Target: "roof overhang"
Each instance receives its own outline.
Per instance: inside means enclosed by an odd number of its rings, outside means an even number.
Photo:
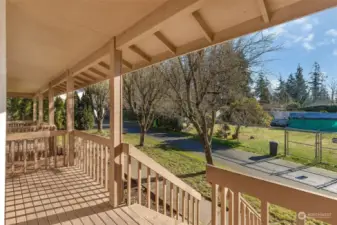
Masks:
[[[74,76],[76,90],[108,78],[109,62],[108,53],[111,39],[115,37],[117,48],[122,51],[123,63],[122,73],[127,73],[153,64],[174,57],[235,38],[320,11],[336,6],[337,0],[238,0],[234,1],[224,0],[109,0],[75,0],[71,1],[63,0],[54,1],[34,0],[8,0],[8,92],[30,93],[45,92],[51,85],[58,94],[65,92],[66,88],[65,80],[68,75]]]

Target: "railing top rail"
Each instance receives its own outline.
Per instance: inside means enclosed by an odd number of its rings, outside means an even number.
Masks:
[[[111,146],[111,142],[110,139],[96,135],[87,133],[82,131],[74,130],[74,135],[82,138],[88,140],[90,140],[99,144],[102,144],[107,146]]]
[[[337,199],[333,197],[300,189],[275,182],[264,180],[260,178],[218,168],[211,165],[207,165],[206,175],[208,182],[232,189],[230,190],[241,192],[258,198],[261,200],[287,208],[296,212],[301,212],[318,213],[322,212],[327,213],[331,213],[332,217],[322,218],[318,219],[331,224],[337,224]]]
[[[124,143],[123,144],[123,149],[128,149],[128,151],[129,155],[135,159],[148,167],[164,178],[178,187],[193,197],[198,200],[201,200],[201,194],[170,172],[165,168],[143,153],[132,145]]]
[[[32,132],[14,133],[10,133],[6,135],[6,141],[27,140],[28,139],[30,139],[43,138],[55,136],[59,136],[67,134],[67,131],[38,131],[36,132]]]

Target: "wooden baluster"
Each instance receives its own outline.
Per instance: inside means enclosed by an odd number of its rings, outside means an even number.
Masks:
[[[127,164],[128,162],[127,169],[127,205],[130,206],[131,204],[131,175],[132,177],[131,157],[128,153],[127,156]]]
[[[27,142],[25,139],[23,142],[23,153],[24,167],[24,173],[28,172],[27,171]]]
[[[92,164],[92,141],[89,141],[89,177],[92,177],[92,173],[93,169]]]
[[[229,215],[228,221],[229,219],[229,225],[234,225],[234,199],[233,192],[229,190],[228,193],[229,204],[228,204],[229,210],[228,217]]]
[[[87,156],[87,175],[90,176],[90,142],[91,141],[87,140],[87,149],[86,150],[87,154],[86,152]]]
[[[192,200],[191,204],[192,202],[192,224],[195,225],[196,224],[195,213],[195,199],[193,196]]]
[[[212,225],[216,225],[218,224],[217,221],[217,215],[218,199],[218,188],[219,188],[217,184],[212,184],[212,210],[211,208],[212,212]]]
[[[58,164],[57,166],[57,159],[58,147],[57,142],[56,140],[53,144],[53,151],[52,151],[54,162],[54,168],[57,168]],[[65,159],[65,154],[63,150],[63,157],[64,157],[63,161],[64,161],[63,165],[66,166]],[[65,136],[61,136],[62,142],[64,147],[64,142]]]
[[[197,200],[197,207],[196,205],[197,209],[196,208],[197,211],[197,225],[199,225],[200,219],[200,202],[201,201]]]
[[[187,224],[189,224],[191,220],[190,219],[190,194],[187,194]]]
[[[249,209],[245,204],[246,208],[245,206],[245,211],[244,214],[245,212],[245,217],[246,225],[249,225]]]
[[[269,223],[269,203],[267,201],[263,200],[261,200],[261,224],[264,225],[268,225]]]
[[[11,166],[12,174],[16,173],[15,172],[15,141],[11,141],[11,164],[12,164]]]
[[[186,214],[186,210],[185,207],[186,209],[185,200],[185,192],[186,191],[182,190],[182,222],[184,223],[185,222]]]
[[[174,206],[173,199],[173,183],[170,182],[170,217],[173,218],[174,217],[173,212],[173,204]]]
[[[38,168],[38,149],[39,151],[38,146],[38,139],[34,139],[34,169],[37,170]]]
[[[50,137],[48,138],[43,139],[45,140],[44,144],[45,142],[45,149],[44,153],[45,163],[45,169],[48,169],[49,168],[48,155],[49,148],[52,147],[47,144],[51,142],[48,140],[50,140],[54,137]]]
[[[167,181],[164,177],[163,179],[163,214],[166,215],[167,215]]]
[[[160,174],[156,173],[155,180],[155,209],[158,213],[159,211],[159,175]]]
[[[62,135],[61,138],[62,136],[62,144],[61,149],[62,147],[63,162],[64,166],[69,166],[69,156],[68,152],[69,154],[68,148],[66,144],[66,135]],[[56,147],[55,146],[56,155],[55,153],[56,157],[56,161],[55,159],[56,164],[54,165],[57,165],[57,152],[58,148]]]
[[[221,206],[221,225],[225,225],[226,224],[227,216],[226,212],[227,206],[227,195],[228,189],[224,187],[220,187],[221,189],[221,193],[219,194],[221,194],[220,198]]]
[[[246,206],[244,202],[242,200],[241,202],[240,206],[241,205],[240,209],[241,223],[243,225],[245,224],[245,210]]]
[[[240,200],[241,194],[238,192],[234,192],[234,223],[236,224],[240,224]]]
[[[253,215],[252,211],[250,211],[250,224],[253,225],[254,225],[254,213]]]
[[[108,172],[109,166],[108,168],[109,154],[109,147],[106,146],[105,149],[105,178],[104,176],[105,182],[105,187],[107,191],[108,189],[108,181],[109,183],[108,178],[109,180],[108,176]]]
[[[101,159],[100,157],[101,161],[101,166],[100,164],[101,168],[101,186],[104,187],[104,160],[105,146],[103,145],[101,145],[101,150],[100,148],[101,153],[100,155]]]
[[[142,195],[142,166],[141,162],[138,162],[138,183],[137,181],[138,189],[137,187],[138,191],[138,204],[140,204],[141,206],[142,199],[141,199],[142,197],[141,193]]]
[[[176,186],[176,220],[179,220],[179,187]]]
[[[83,139],[84,147],[83,152],[84,160],[83,165],[84,163],[83,167],[84,165],[83,171],[84,169],[85,174],[87,174],[87,141]]]
[[[148,166],[147,171],[147,207],[150,208],[151,208],[151,170]]]
[[[96,165],[97,167],[96,162],[96,149],[97,145],[94,141],[93,144],[93,148],[92,153],[93,151],[92,155],[93,159],[93,165],[92,163],[93,167],[93,175],[92,173],[93,180],[96,180]]]

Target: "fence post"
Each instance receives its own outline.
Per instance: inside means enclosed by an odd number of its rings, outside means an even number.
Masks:
[[[288,147],[288,132],[285,128],[284,137],[284,155],[287,156],[288,156],[289,153],[288,150],[289,152]]]
[[[320,131],[319,135],[320,139],[319,138],[320,142],[319,148],[320,146],[319,151],[319,163],[323,162],[322,161],[322,134]]]

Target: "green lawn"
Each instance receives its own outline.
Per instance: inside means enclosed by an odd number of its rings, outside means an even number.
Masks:
[[[216,137],[213,138],[213,143],[220,143],[241,150],[255,153],[261,155],[269,154],[269,141],[277,141],[279,144],[279,154],[282,158],[284,154],[284,130],[279,128],[270,128],[248,127],[242,127],[240,133],[239,140],[228,139],[224,139]],[[315,142],[315,134],[311,133],[289,131],[289,140],[297,143],[289,142],[289,149],[290,155],[285,158],[285,159],[303,164],[309,164],[314,162],[315,156],[314,148]],[[323,134],[322,139],[322,163],[314,166],[320,167],[334,171],[337,171],[337,144],[332,143],[332,138],[337,137],[337,133],[335,134]],[[195,129],[188,132],[193,135],[196,135]],[[233,134],[234,132],[234,127],[231,127]],[[254,140],[250,138],[254,136]]]
[[[146,135],[145,146],[143,147],[137,147],[160,164],[199,192],[206,198],[211,199],[211,187],[206,180],[205,173],[205,159],[198,155],[191,153],[187,153],[171,146],[167,145],[164,142]],[[296,214],[289,210],[273,205],[271,205],[270,209],[271,221],[281,225],[294,224]],[[137,145],[139,141],[139,135],[135,134],[127,134],[123,136],[125,142],[133,145]],[[245,198],[255,207],[257,211],[260,211],[260,201],[256,198],[245,195]],[[322,224],[314,221],[308,221],[307,224]],[[108,136],[107,131],[98,135]],[[88,133],[97,134],[97,132],[93,130]]]

